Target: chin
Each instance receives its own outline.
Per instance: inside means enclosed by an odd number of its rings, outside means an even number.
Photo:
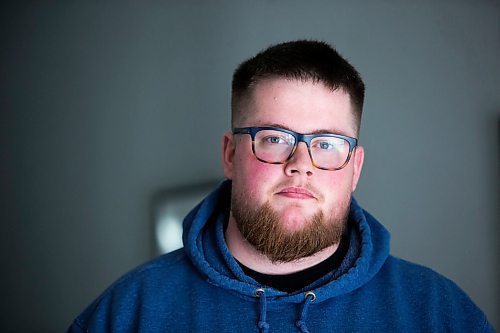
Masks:
[[[283,227],[283,229],[292,233],[300,231],[307,227],[311,222],[314,214],[308,214],[307,216],[302,213],[298,214],[295,212],[291,212],[288,210],[281,214],[280,215],[280,222]]]

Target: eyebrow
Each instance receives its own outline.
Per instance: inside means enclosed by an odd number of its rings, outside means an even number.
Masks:
[[[348,136],[344,131],[333,130],[329,129],[318,129],[308,133],[299,133],[301,134],[337,134],[341,135]],[[285,129],[294,132],[298,133],[294,130],[282,124],[277,123],[273,123],[271,124],[267,124],[259,126],[260,127],[275,127]]]

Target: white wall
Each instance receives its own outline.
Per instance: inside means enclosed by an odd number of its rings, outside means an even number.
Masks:
[[[149,258],[151,246],[150,205],[154,194],[164,188],[223,176],[218,162],[221,133],[229,127],[229,90],[232,71],[238,63],[274,42],[300,38],[316,38],[333,43],[361,72],[367,84],[367,98],[360,142],[366,147],[366,164],[356,196],[359,202],[381,220],[392,233],[393,254],[431,267],[456,281],[486,313],[499,330],[499,229],[500,5],[494,1],[383,1],[363,4],[359,1],[258,1],[252,5],[241,1],[218,1],[216,5],[151,2],[147,5],[87,4],[77,2],[55,5],[2,5],[0,12],[1,71],[0,78],[0,196],[2,292],[0,331],[19,332],[51,332],[64,330],[75,316],[114,279]],[[195,141],[186,140],[185,133],[194,133]]]

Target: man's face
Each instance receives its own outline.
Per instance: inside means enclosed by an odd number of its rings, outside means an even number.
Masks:
[[[351,196],[357,184],[363,163],[363,150],[360,146],[354,151],[349,162],[343,169],[336,171],[321,170],[313,166],[305,143],[300,142],[291,160],[285,164],[278,165],[265,163],[257,160],[253,153],[250,135],[237,135],[227,132],[224,137],[223,146],[223,160],[225,176],[232,180],[232,219],[235,211],[250,211],[252,217],[261,216],[263,208],[269,211],[274,218],[272,223],[279,223],[279,228],[284,234],[297,235],[317,226],[319,216],[321,224],[343,224],[347,213]],[[242,112],[242,116],[236,120],[236,127],[274,126],[284,128],[305,134],[322,132],[340,134],[356,138],[356,129],[349,95],[341,89],[334,91],[319,83],[280,79],[271,79],[257,84],[249,101]],[[254,229],[251,233],[256,233],[260,229]],[[258,235],[264,238],[268,235]]]

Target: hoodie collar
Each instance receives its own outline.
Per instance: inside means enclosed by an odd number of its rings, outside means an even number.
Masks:
[[[212,284],[238,293],[244,296],[254,299],[256,289],[265,288],[266,298],[271,299],[276,298],[286,302],[303,303],[305,294],[300,292],[290,294],[260,285],[253,279],[245,275],[241,268],[229,252],[224,237],[225,225],[229,218],[231,182],[227,180],[222,183],[187,215],[183,224],[183,239],[185,251],[200,274],[206,278]],[[389,234],[385,228],[369,214],[361,208],[353,197],[350,206],[349,221],[351,225],[349,249],[339,269],[326,275],[312,284],[307,289],[314,292],[318,303],[335,296],[348,293],[364,285],[379,271],[389,254]]]

